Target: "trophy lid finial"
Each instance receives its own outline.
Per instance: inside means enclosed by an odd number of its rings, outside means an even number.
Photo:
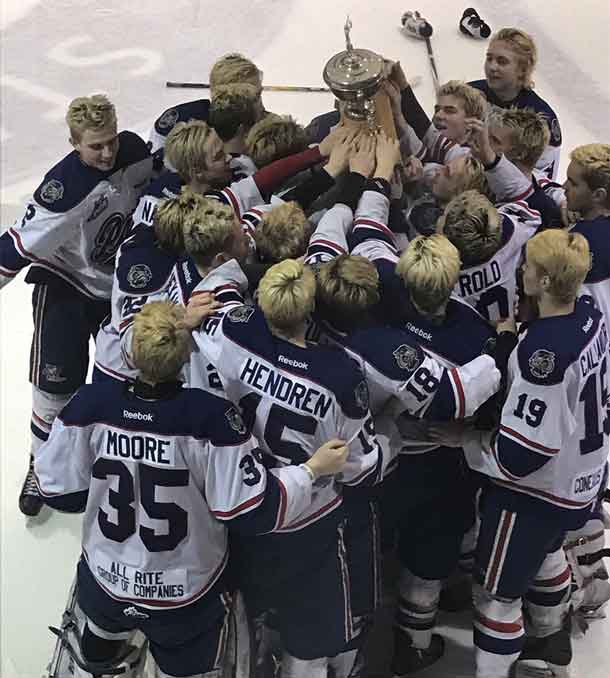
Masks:
[[[344,27],[344,31],[346,40],[346,48],[348,52],[352,52],[354,48],[350,38],[350,34],[352,27],[352,23],[350,18],[348,14]]]

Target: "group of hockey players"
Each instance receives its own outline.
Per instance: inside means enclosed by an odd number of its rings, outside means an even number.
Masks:
[[[439,606],[472,605],[477,678],[505,678],[529,667],[543,675],[567,675],[571,658],[570,628],[576,607],[594,610],[609,597],[604,579],[602,506],[608,449],[608,317],[610,306],[610,145],[597,143],[571,149],[566,183],[556,184],[562,134],[554,111],[532,88],[537,49],[527,33],[510,27],[495,33],[488,46],[484,81],[449,81],[439,88],[432,118],[419,103],[399,63],[388,61],[383,90],[390,101],[397,137],[346,121],[341,104],[303,128],[292,119],[265,111],[259,68],[238,53],[223,56],[210,71],[211,98],[177,105],[158,116],[148,143],[130,131],[118,131],[114,105],[102,94],[72,100],[66,118],[73,150],[47,173],[18,222],[0,237],[0,285],[25,269],[33,290],[31,461],[18,503],[23,514],[36,515],[44,504],[58,511],[84,512],[82,554],[77,567],[74,604],[82,613],[71,643],[63,636],[74,675],[112,676],[139,663],[134,633],[144,636],[160,677],[220,677],[236,647],[235,606],[242,599],[251,633],[251,655],[241,676],[311,678],[367,676],[367,644],[384,587],[396,589],[391,674],[404,677],[443,659],[444,641],[434,630]],[[92,383],[85,385],[92,336],[96,347]],[[384,566],[392,560],[400,566],[392,581]]]

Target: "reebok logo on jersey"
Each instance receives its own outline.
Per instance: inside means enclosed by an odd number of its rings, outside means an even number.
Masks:
[[[287,365],[301,369],[306,370],[308,369],[308,362],[303,362],[296,360],[291,359],[280,354],[278,357],[278,361]]]
[[[123,417],[127,419],[133,419],[141,421],[145,421],[152,422],[154,419],[154,415],[151,413],[146,414],[139,412],[131,412],[124,409],[123,412]]]
[[[432,334],[425,331],[415,326],[411,323],[407,321],[407,329],[411,332],[424,339],[428,340],[432,340]]]
[[[187,284],[191,284],[192,283],[192,279],[188,266],[188,262],[184,262],[183,265],[183,273]]]

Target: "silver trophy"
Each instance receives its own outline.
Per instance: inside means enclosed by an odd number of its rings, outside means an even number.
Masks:
[[[352,25],[349,15],[344,28],[346,43],[346,50],[335,55],[327,63],[324,69],[323,76],[324,80],[337,98],[345,104],[344,115],[351,120],[368,122],[371,130],[377,129],[375,97],[385,76],[384,61],[381,56],[369,50],[353,48],[350,36]]]

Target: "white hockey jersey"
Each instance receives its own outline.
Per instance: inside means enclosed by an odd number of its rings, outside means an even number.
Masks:
[[[311,500],[312,482],[306,470],[295,465],[266,472],[256,442],[235,406],[224,399],[173,383],[150,387],[138,382],[131,387],[114,381],[83,386],[55,420],[49,439],[37,453],[35,471],[42,496],[49,505],[61,511],[85,510],[81,551],[92,573],[103,590],[114,599],[154,609],[180,608],[202,597],[222,575],[228,559],[227,524],[244,535],[276,530],[302,513]]]
[[[83,164],[78,153],[73,151],[49,171],[29,202],[23,217],[0,238],[0,287],[14,278],[21,269],[32,264],[26,282],[46,282],[49,277],[59,277],[84,295],[99,299],[110,299],[115,253],[130,229],[130,217],[152,175],[152,160],[143,140],[132,132],[124,131],[119,134],[119,149],[114,168],[106,173]]]
[[[207,360],[217,367],[229,399],[240,406],[247,424],[251,422],[263,449],[279,467],[306,462],[322,444],[333,438],[346,439],[350,448],[347,465],[336,479],[324,478],[316,483],[311,504],[298,519],[286,525],[284,531],[298,530],[330,513],[342,503],[341,483],[353,485],[378,481],[381,469],[382,457],[369,410],[368,386],[357,364],[340,349],[313,345],[303,348],[274,336],[269,329],[262,313],[257,307],[245,305],[234,307],[217,327],[193,333],[200,355],[191,360],[191,372],[205,371]]]
[[[583,509],[596,499],[603,479],[608,453],[608,435],[609,431],[607,366],[608,360],[608,334],[603,316],[588,301],[579,299],[572,314],[534,320],[522,335],[509,360],[507,390],[499,431],[493,434],[476,435],[463,446],[470,467],[490,476],[499,484],[566,509]]]
[[[111,300],[111,315],[101,326],[96,338],[95,367],[111,377],[122,380],[136,378],[136,371],[131,362],[131,334],[135,316],[147,302],[169,300],[182,306],[186,305],[191,292],[201,279],[194,264],[186,257],[179,257],[159,246],[153,228],[140,225],[120,248],[117,254]]]

